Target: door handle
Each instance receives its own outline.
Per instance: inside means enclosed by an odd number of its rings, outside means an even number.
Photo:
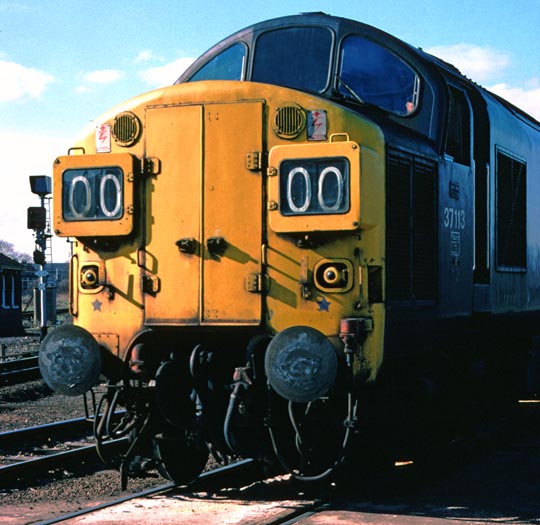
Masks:
[[[226,240],[222,237],[217,236],[215,237],[211,237],[207,239],[207,248],[210,254],[220,256],[218,255],[223,255],[226,250],[227,246]]]
[[[197,241],[193,238],[184,238],[177,240],[176,244],[181,253],[192,254],[196,252],[197,246]]]

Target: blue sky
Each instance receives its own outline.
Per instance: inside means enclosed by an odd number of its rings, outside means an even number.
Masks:
[[[33,234],[26,229],[26,208],[40,203],[30,192],[27,176],[37,174],[51,175],[53,158],[66,152],[80,131],[107,109],[135,95],[173,82],[191,61],[219,40],[250,24],[270,18],[310,11],[321,11],[371,24],[453,63],[471,78],[505,97],[540,119],[540,0],[478,0],[474,1],[420,0],[413,2],[401,0],[324,0],[282,0],[241,2],[229,0],[212,1],[120,0],[0,0],[0,151],[2,162],[0,173],[0,239],[13,243],[19,252],[32,253],[34,246]],[[54,243],[54,260],[66,260],[68,252],[66,241],[59,240]]]

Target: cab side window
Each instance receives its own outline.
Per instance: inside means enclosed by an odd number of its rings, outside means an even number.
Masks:
[[[448,124],[447,129],[446,152],[454,161],[460,164],[470,166],[471,140],[471,123],[470,110],[467,98],[464,92],[454,87],[450,86],[449,91]]]
[[[498,271],[526,270],[527,264],[527,198],[526,194],[527,178],[527,164],[498,148],[496,158],[496,247],[497,267]]]

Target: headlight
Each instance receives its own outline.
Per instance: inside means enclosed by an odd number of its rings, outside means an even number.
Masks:
[[[99,268],[97,264],[83,266],[80,273],[80,277],[81,287],[84,289],[94,289],[100,286],[99,277]]]
[[[317,262],[314,268],[314,281],[317,288],[323,292],[340,293],[344,293],[351,290],[353,283],[353,265],[351,261],[344,259],[324,259]]]

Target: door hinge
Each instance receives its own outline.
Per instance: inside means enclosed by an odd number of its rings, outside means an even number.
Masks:
[[[160,290],[160,280],[158,276],[152,275],[146,275],[142,277],[142,289],[143,293],[152,295],[156,295]]]
[[[159,159],[155,157],[148,157],[143,159],[142,167],[143,169],[143,175],[147,177],[160,175],[161,168],[161,164]]]
[[[260,171],[262,168],[262,153],[257,151],[258,152],[251,152],[247,153],[246,158],[246,168],[251,171]]]
[[[264,274],[260,273],[249,273],[246,278],[246,288],[248,292],[255,293],[260,293],[268,289],[267,278]]]

